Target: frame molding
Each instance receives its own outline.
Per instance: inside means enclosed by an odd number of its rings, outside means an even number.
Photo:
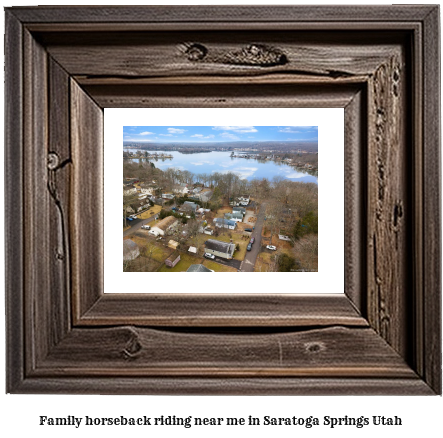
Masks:
[[[307,7],[199,7],[31,7],[6,9],[5,117],[7,368],[7,393],[292,394],[441,394],[440,115],[439,6]],[[345,268],[345,295],[224,295],[103,295],[103,216],[86,222],[82,213],[103,202],[103,107],[172,107],[192,107],[345,107]]]

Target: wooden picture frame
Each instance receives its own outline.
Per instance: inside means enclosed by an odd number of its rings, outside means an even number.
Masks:
[[[31,7],[6,9],[6,78],[5,94],[7,369],[7,393],[282,394],[441,394],[440,211],[439,6],[247,7],[200,6],[194,7]],[[345,294],[320,295],[135,295],[103,294],[103,218],[98,207],[103,201],[103,107],[174,107],[345,107]]]

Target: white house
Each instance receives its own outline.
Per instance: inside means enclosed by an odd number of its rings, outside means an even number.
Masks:
[[[159,235],[164,236],[165,234],[166,233],[177,225],[178,221],[175,217],[171,216],[168,216],[162,220],[156,225],[152,227],[149,233],[154,235],[157,236]]]
[[[215,225],[216,226],[220,228],[227,228],[233,230],[236,228],[237,224],[238,223],[232,220],[229,220],[221,218],[215,218],[213,221]]]

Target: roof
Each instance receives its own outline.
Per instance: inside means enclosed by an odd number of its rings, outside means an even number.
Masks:
[[[174,262],[180,255],[181,254],[177,251],[174,251],[165,261],[169,260],[170,262]]]
[[[188,250],[189,252],[193,253],[197,253],[197,248],[192,246],[190,246]]]
[[[225,219],[229,219],[228,220],[232,218],[236,218],[243,219],[243,214],[240,212],[235,212],[231,213],[225,213]]]
[[[220,218],[215,218],[213,221],[216,223],[221,223],[230,226],[235,226],[236,224],[236,222],[231,220]]]
[[[214,272],[201,264],[192,264],[194,265],[190,265],[186,272]]]
[[[246,213],[246,208],[242,207],[233,207],[233,212],[236,211],[240,211],[244,213]]]
[[[185,201],[182,206],[182,208],[189,208],[189,207],[194,211],[199,207],[196,203],[188,201]]]
[[[123,256],[124,260],[132,260],[136,258],[139,254],[139,248],[137,244],[133,241],[129,239],[127,239],[123,241]]]
[[[174,224],[177,220],[174,216],[168,216],[159,222],[155,227],[160,229],[164,231],[169,227]]]
[[[235,248],[235,244],[221,241],[213,239],[208,239],[205,243],[206,248],[209,249],[222,253],[231,254],[233,253]]]

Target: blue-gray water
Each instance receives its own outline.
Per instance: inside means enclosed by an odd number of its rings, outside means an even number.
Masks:
[[[231,152],[226,151],[218,152],[187,154],[183,154],[177,151],[147,151],[150,153],[155,153],[168,155],[172,155],[173,159],[150,159],[158,169],[165,170],[171,167],[189,171],[195,174],[212,173],[217,172],[221,173],[232,172],[248,180],[266,178],[271,181],[274,176],[280,176],[298,182],[312,182],[318,184],[318,177],[310,175],[306,172],[291,167],[285,164],[268,161],[264,162],[253,159],[235,158],[230,158]],[[136,152],[136,149],[123,149],[127,151]]]

